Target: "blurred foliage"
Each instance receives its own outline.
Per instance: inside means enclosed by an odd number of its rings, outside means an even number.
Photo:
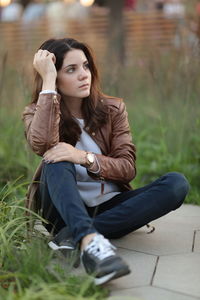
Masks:
[[[199,95],[200,91],[199,60],[198,49],[193,49],[194,55],[186,52],[174,51],[166,52],[154,51],[147,57],[136,59],[133,65],[118,69],[118,73],[112,83],[109,77],[104,78],[103,85],[107,93],[124,98],[126,103],[129,116],[129,120],[133,135],[133,140],[137,148],[137,176],[133,183],[133,187],[139,187],[146,184],[167,172],[174,171],[183,173],[187,178],[191,184],[191,188],[189,196],[186,201],[190,203],[200,204],[200,186],[199,182],[200,174],[200,116]]]

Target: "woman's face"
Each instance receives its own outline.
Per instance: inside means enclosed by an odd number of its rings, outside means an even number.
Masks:
[[[57,87],[62,94],[67,97],[79,98],[83,98],[88,97],[90,93],[91,81],[91,73],[89,68],[88,61],[83,51],[76,49],[72,49],[65,55],[62,66],[57,75]]]

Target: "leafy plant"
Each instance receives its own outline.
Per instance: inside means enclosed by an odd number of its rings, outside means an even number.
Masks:
[[[48,247],[48,238],[37,231],[33,230],[27,234],[27,224],[29,221],[24,213],[25,209],[23,203],[23,199],[18,198],[18,189],[27,184],[19,183],[19,180],[14,183],[6,185],[0,192],[0,282],[0,299],[9,300],[36,300],[47,299],[51,300],[58,299],[68,299],[73,300],[78,299],[82,300],[85,299],[98,300],[105,299],[108,293],[107,290],[95,286],[91,278],[87,276],[75,276],[72,272],[72,262],[66,258],[58,259]],[[35,218],[45,221],[39,216],[34,214]]]

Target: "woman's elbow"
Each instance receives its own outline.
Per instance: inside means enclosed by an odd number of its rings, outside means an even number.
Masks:
[[[44,156],[42,155],[50,148],[50,144],[48,140],[43,138],[44,137],[40,137],[37,135],[35,135],[31,134],[27,136],[27,140],[29,145],[34,153],[35,153],[40,156]]]
[[[28,140],[28,143],[32,151],[36,154],[40,156],[44,156],[43,155],[47,150],[47,144],[45,143],[39,143],[32,140],[30,140],[32,141]]]
[[[129,168],[128,166],[125,172],[124,181],[124,183],[128,183],[132,181],[136,176],[136,170],[135,166],[130,165]]]
[[[40,156],[43,156],[46,151],[46,149],[45,144],[42,148],[41,146],[39,147],[36,145],[30,145],[31,148],[34,153]]]

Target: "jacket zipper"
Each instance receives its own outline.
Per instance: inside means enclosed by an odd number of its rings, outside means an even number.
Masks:
[[[106,184],[102,183],[101,184],[101,195],[105,194],[104,193],[104,185]]]
[[[99,178],[101,182],[101,190],[100,195],[103,195],[104,193],[104,189],[105,185],[104,180],[105,182],[104,177],[100,176],[100,178]],[[94,138],[94,136],[91,137]],[[91,135],[90,134],[90,136],[91,136]],[[95,142],[96,142],[96,141],[95,140]]]
[[[101,195],[105,194],[104,193],[104,188],[105,186],[104,179],[101,175],[100,177],[101,183]]]

